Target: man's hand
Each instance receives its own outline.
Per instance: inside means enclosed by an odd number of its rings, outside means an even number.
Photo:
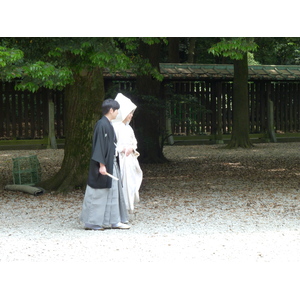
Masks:
[[[100,163],[99,172],[100,174],[105,175],[106,175],[107,171],[106,170],[106,166],[105,165]]]

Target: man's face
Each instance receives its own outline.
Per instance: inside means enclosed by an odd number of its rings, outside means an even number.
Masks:
[[[117,109],[113,111],[112,114],[112,118],[111,119],[113,120],[117,117],[118,113],[118,109]]]

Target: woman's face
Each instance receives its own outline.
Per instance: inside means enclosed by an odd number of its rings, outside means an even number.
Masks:
[[[123,121],[123,123],[127,124],[128,122],[129,124],[133,116],[134,111],[132,111],[132,113],[131,111]]]

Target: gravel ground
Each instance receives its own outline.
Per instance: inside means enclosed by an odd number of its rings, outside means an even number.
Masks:
[[[299,143],[279,143],[277,144],[256,144],[253,149],[226,150],[222,145],[181,146],[166,146],[164,152],[170,163],[162,165],[142,165],[144,180],[140,192],[141,200],[131,218],[132,229],[128,230],[85,231],[78,220],[83,198],[83,191],[76,191],[66,195],[46,194],[37,197],[19,192],[6,191],[2,188],[7,184],[11,184],[11,157],[37,154],[42,167],[43,179],[49,177],[59,169],[64,150],[0,151],[0,214],[1,218],[0,245],[0,262],[89,262],[93,263],[112,262],[138,263],[143,262],[167,263],[228,262],[273,262],[277,263],[300,262],[300,213],[299,178],[300,174]]]

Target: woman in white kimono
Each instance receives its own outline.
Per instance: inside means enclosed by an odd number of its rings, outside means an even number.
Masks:
[[[116,148],[118,152],[123,191],[126,207],[129,213],[133,213],[135,203],[139,202],[139,190],[142,182],[143,174],[138,161],[139,153],[136,151],[137,147],[137,141],[133,129],[129,124],[133,116],[133,113],[137,106],[129,99],[119,92],[115,99],[120,104],[119,113],[116,119],[112,122],[117,136],[117,146]]]

